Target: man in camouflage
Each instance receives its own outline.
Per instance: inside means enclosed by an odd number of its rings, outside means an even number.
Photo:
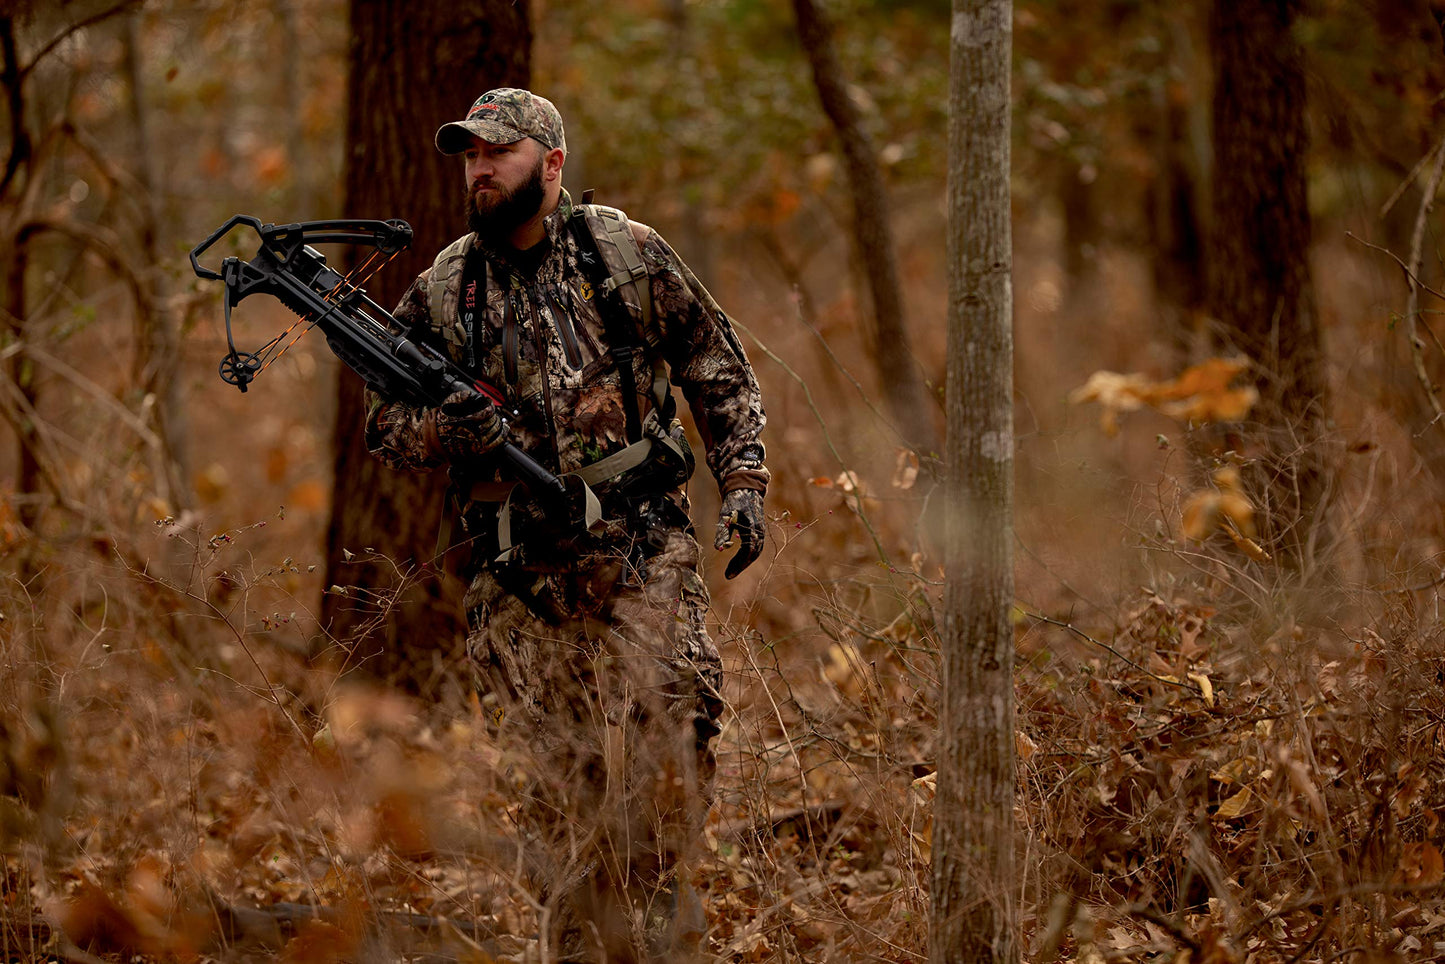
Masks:
[[[721,712],[719,655],[704,626],[708,600],[684,487],[692,456],[673,414],[669,383],[678,386],[689,404],[723,498],[714,546],[741,545],[725,573],[731,578],[759,557],[764,537],[763,499],[769,479],[760,438],[765,422],[758,383],[726,315],[660,235],[612,209],[573,201],[560,184],[566,149],[561,117],[549,100],[508,87],[483,94],[464,120],[442,126],[435,139],[439,151],[465,156],[467,234],[444,250],[403,297],[395,316],[414,338],[428,341],[496,390],[501,407],[460,393],[434,409],[369,398],[367,445],[384,462],[407,470],[449,466],[472,562],[467,565],[468,649],[481,691],[503,728],[523,733],[536,752],[523,808],[528,864],[552,923],[542,934],[560,960],[679,960],[696,951],[702,930],[701,909],[685,878],[684,856],[700,837],[714,770],[712,746]],[[570,484],[572,507],[539,506],[487,457],[506,438]]]

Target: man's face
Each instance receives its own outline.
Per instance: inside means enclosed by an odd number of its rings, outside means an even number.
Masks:
[[[545,149],[530,137],[511,144],[493,145],[475,137],[472,147],[465,152],[467,192],[465,199],[465,211],[469,228],[484,237],[495,240],[507,238],[514,229],[538,214],[544,199],[543,180]]]

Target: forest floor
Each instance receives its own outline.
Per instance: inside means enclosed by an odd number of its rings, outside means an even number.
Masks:
[[[1373,277],[1347,252],[1323,251],[1322,298],[1337,346],[1338,508],[1318,570],[1290,573],[1243,550],[1223,529],[1186,534],[1185,506],[1222,495],[1192,460],[1188,429],[1156,411],[1130,414],[1114,439],[1099,428],[1099,409],[1066,398],[1097,369],[1172,375],[1147,337],[1155,321],[1138,260],[1105,257],[1088,290],[1070,290],[1049,259],[1021,257],[1018,269],[1017,814],[1022,939],[1025,961],[1358,962],[1445,960],[1445,859],[1440,855],[1445,652],[1439,617],[1441,515],[1409,442],[1372,400],[1358,347],[1383,315]],[[186,345],[198,507],[179,519],[150,499],[145,448],[73,399],[57,419],[91,455],[64,468],[96,479],[92,517],[54,522],[41,541],[6,517],[0,538],[17,571],[0,587],[0,960],[535,960],[535,909],[507,854],[510,794],[505,754],[458,668],[443,668],[422,699],[368,683],[334,659],[312,660],[330,486],[327,422],[335,368],[320,345],[296,348],[264,394],[237,395],[210,376],[221,350],[210,326]],[[783,311],[788,292],[745,265],[716,286],[741,319],[770,404],[770,543],[764,560],[732,584],[711,564],[715,632],[728,668],[718,790],[694,878],[704,898],[710,953],[722,962],[926,960],[940,569],[927,535],[938,518],[927,463],[917,475],[867,403],[866,353],[846,303],[834,304],[821,339]],[[941,359],[943,293],[921,285],[910,295],[925,358]],[[92,366],[123,347],[124,332],[97,329]],[[935,275],[921,243],[905,261],[905,277]],[[291,921],[278,931],[244,913],[261,907]],[[701,492],[695,510],[704,532],[717,496]],[[1048,244],[1025,234],[1021,252]]]

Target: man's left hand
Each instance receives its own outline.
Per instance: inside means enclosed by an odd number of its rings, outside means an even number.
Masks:
[[[731,544],[735,533],[739,540],[739,549],[725,571],[726,579],[733,579],[759,557],[763,548],[765,523],[763,500],[763,494],[753,489],[736,489],[724,495],[716,530],[715,549],[724,550]]]

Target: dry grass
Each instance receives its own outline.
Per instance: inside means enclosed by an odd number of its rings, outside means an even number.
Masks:
[[[85,512],[49,511],[43,532],[3,531],[10,571],[0,588],[0,843],[4,864],[0,958],[291,960],[536,959],[537,902],[520,873],[511,821],[519,751],[498,738],[458,668],[423,701],[368,686],[346,661],[347,640],[325,640],[326,659],[311,660],[325,515],[327,358],[300,350],[263,395],[228,395],[209,376],[219,349],[198,333],[187,345],[200,506],[182,523],[156,524],[143,451],[106,415],[52,384],[45,416],[81,443],[55,467]],[[1143,338],[1151,312],[1134,261],[1111,262],[1089,298],[1070,303],[1045,250],[1019,264],[1018,820],[1025,958],[1030,961],[1352,962],[1443,958],[1438,764],[1445,652],[1438,623],[1438,509],[1418,479],[1406,441],[1362,395],[1346,394],[1339,441],[1375,440],[1340,463],[1339,566],[1303,586],[1218,535],[1197,543],[1180,534],[1182,507],[1197,485],[1183,428],[1157,415],[1132,416],[1114,441],[1062,398],[1097,366],[1162,374]],[[828,305],[830,358],[811,331],[775,309],[787,300],[765,265],[740,262],[718,291],[768,347],[753,354],[770,400],[774,522],[766,558],[733,585],[714,581],[716,632],[728,669],[719,791],[695,877],[704,895],[712,953],[727,961],[919,961],[925,959],[939,574],[932,552],[928,473],[905,489],[890,436],[868,406],[867,360],[845,302]],[[288,905],[327,906],[328,916],[269,930],[240,911]],[[106,327],[73,364],[97,373],[125,349],[123,333]],[[1100,311],[1105,345],[1071,354],[1055,334]],[[929,332],[941,327],[941,297],[918,289],[910,306]],[[714,505],[701,493],[697,517],[705,524]]]

